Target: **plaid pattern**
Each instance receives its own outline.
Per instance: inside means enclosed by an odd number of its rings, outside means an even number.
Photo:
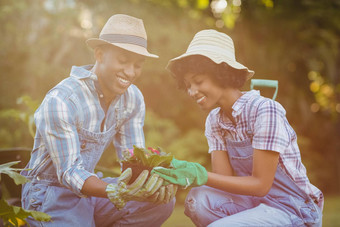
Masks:
[[[267,98],[260,96],[259,91],[252,91],[246,92],[234,103],[232,115],[237,125],[233,125],[232,121],[224,115],[222,110],[219,108],[212,110],[206,120],[206,129],[205,134],[207,138],[209,146],[209,153],[216,150],[226,150],[226,138],[232,141],[243,141],[249,138],[247,131],[249,126],[252,134],[252,145],[254,149],[269,150],[280,153],[279,164],[299,187],[318,202],[319,206],[323,207],[323,196],[321,191],[309,182],[304,165],[302,163],[299,148],[297,142],[297,136],[295,132],[288,122],[285,115],[286,111],[279,103]],[[255,99],[251,112],[249,114],[251,103]]]
[[[76,67],[74,66],[71,71],[71,75],[56,86],[48,93],[40,106],[37,110],[34,116],[37,129],[34,142],[34,146],[28,166],[32,171],[28,174],[33,175],[39,174],[44,168],[42,167],[52,160],[57,173],[59,182],[82,197],[81,190],[85,180],[89,177],[96,175],[88,171],[80,153],[79,129],[81,129],[97,135],[101,134],[101,125],[103,120],[105,120],[104,134],[114,126],[116,130],[115,135],[105,138],[108,141],[99,141],[102,147],[92,148],[95,149],[103,149],[103,144],[107,144],[112,140],[118,154],[128,148],[132,149],[134,145],[141,147],[145,147],[143,128],[145,112],[145,106],[143,97],[137,86],[131,85],[126,92],[115,99],[107,111],[106,116],[101,106],[94,84],[98,77],[87,70],[91,66],[83,67]],[[124,119],[116,117],[124,115]]]

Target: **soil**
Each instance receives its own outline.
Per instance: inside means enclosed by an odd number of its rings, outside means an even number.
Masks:
[[[122,163],[122,172],[128,168],[131,168],[132,170],[132,176],[129,182],[127,183],[129,184],[133,183],[141,173],[144,170],[148,170],[150,175],[150,173],[153,168],[151,167],[144,166],[140,164],[135,163],[123,162]]]

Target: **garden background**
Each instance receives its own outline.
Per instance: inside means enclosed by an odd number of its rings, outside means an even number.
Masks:
[[[47,91],[60,81],[68,76],[72,65],[94,64],[93,52],[85,43],[86,39],[98,36],[103,25],[112,14],[123,13],[143,19],[148,35],[148,49],[153,53],[160,55],[160,59],[148,59],[141,76],[136,83],[144,95],[146,106],[145,134],[147,146],[160,147],[181,159],[198,162],[210,169],[210,158],[207,152],[208,148],[204,133],[205,118],[208,113],[203,111],[183,92],[177,89],[175,82],[165,69],[168,60],[183,53],[196,32],[210,28],[225,32],[234,39],[237,60],[255,71],[254,79],[271,79],[279,81],[279,91],[277,100],[286,108],[288,120],[297,133],[303,162],[307,169],[310,180],[325,193],[326,200],[324,218],[324,226],[340,225],[340,178],[340,0],[276,0],[151,0],[0,0],[0,140],[0,151],[6,151],[10,148],[28,148],[32,148],[34,131],[33,114]],[[182,207],[186,191],[181,191],[178,196],[178,204],[174,213],[164,226],[188,226],[191,222],[184,216]],[[113,146],[104,153],[97,169],[107,173],[118,170]],[[12,156],[26,162],[29,152],[18,156]],[[2,185],[4,193],[12,190],[10,185]],[[243,89],[249,90],[249,81]],[[0,152],[1,157],[7,156],[4,152]],[[265,95],[272,91],[263,91]],[[6,159],[0,158],[1,164]]]

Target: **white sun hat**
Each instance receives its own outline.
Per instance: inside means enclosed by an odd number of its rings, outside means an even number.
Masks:
[[[88,45],[92,48],[105,44],[110,44],[124,49],[145,56],[155,58],[159,56],[149,53],[147,49],[147,36],[144,25],[142,20],[134,17],[122,14],[116,14],[109,18],[105,25],[100,33],[99,38],[91,38],[86,41]]]
[[[188,47],[185,53],[177,57],[170,60],[166,68],[169,69],[171,64],[174,62],[187,57],[195,55],[200,55],[204,56],[208,58],[217,64],[224,62],[233,68],[241,70],[245,70],[247,73],[247,79],[251,78],[254,74],[254,71],[248,69],[248,68],[236,61],[235,54],[234,44],[232,39],[227,35],[221,32],[211,29],[206,29],[208,30],[203,30],[197,33],[196,34],[191,42]]]

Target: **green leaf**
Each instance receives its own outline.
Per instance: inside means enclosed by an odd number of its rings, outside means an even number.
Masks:
[[[4,219],[5,224],[10,225],[10,221],[16,226],[18,226],[18,220],[21,220],[26,223],[25,219],[30,216],[39,221],[49,221],[52,219],[49,215],[42,212],[36,211],[27,210],[17,206],[12,206],[7,203],[4,199],[0,199],[0,217],[3,221]]]
[[[160,153],[161,154],[157,154],[144,148],[141,148],[134,146],[134,153],[133,157],[127,160],[124,160],[124,162],[131,163],[138,163],[146,167],[150,167],[152,168],[157,166],[168,167],[169,167],[173,158],[173,155],[171,155],[162,151],[162,149],[158,147],[157,149]]]
[[[17,185],[26,183],[30,181],[25,177],[16,172],[16,171],[20,171],[25,169],[12,168],[11,166],[18,164],[21,161],[12,161],[14,162],[10,162],[3,164],[0,165],[0,173],[6,174],[12,178]]]
[[[135,158],[141,162],[143,164],[141,165],[147,166],[148,161],[147,160],[146,156],[145,155],[145,149],[134,146],[134,154]]]
[[[164,156],[157,155],[153,155],[148,158],[148,166],[151,167],[161,166],[164,167],[169,167],[171,162],[173,158],[173,156],[172,155]]]
[[[50,216],[47,214],[42,212],[36,211],[30,211],[31,216],[36,220],[41,221],[42,221],[46,222],[51,220],[51,216]]]

